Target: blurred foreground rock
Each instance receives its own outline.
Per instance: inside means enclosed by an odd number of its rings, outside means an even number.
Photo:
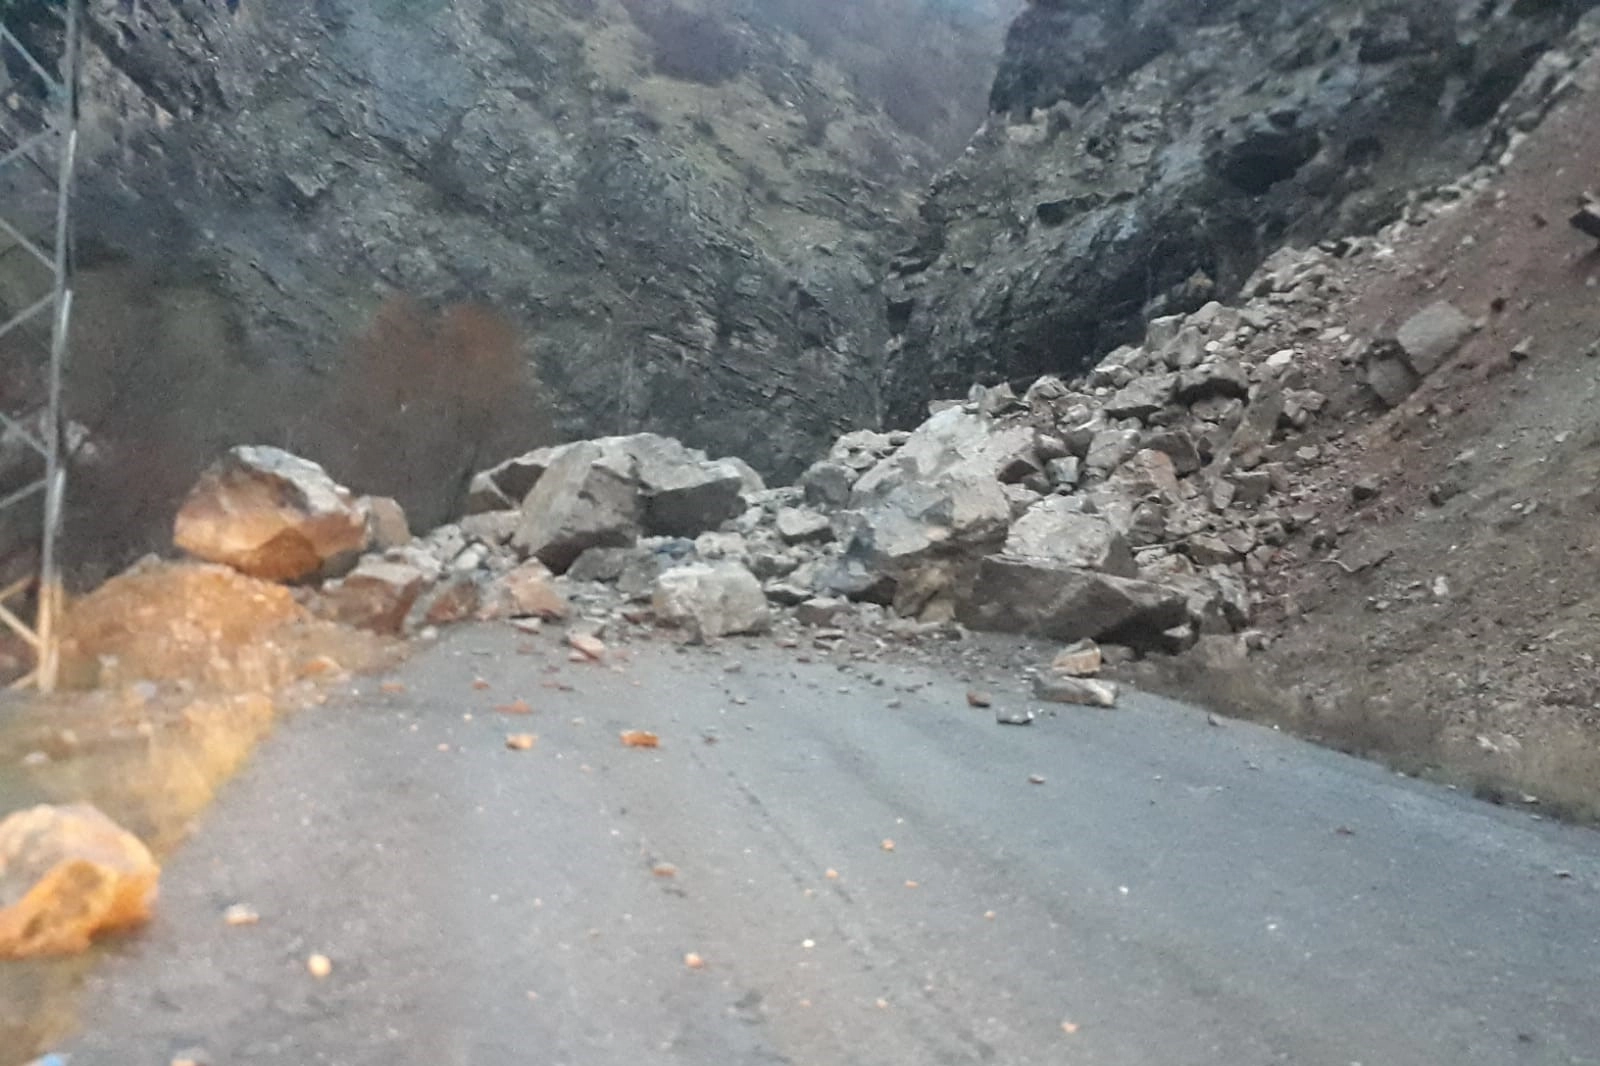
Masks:
[[[79,952],[87,948],[95,936],[136,926],[148,920],[157,895],[160,870],[147,847],[90,805],[42,806],[13,814],[0,824],[0,958],[18,958]]]

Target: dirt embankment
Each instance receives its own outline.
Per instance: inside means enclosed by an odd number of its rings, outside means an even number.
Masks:
[[[64,676],[69,684],[98,685],[34,701],[11,695],[0,707],[0,812],[40,803],[91,802],[164,856],[183,840],[197,817],[284,712],[323,701],[328,685],[390,660],[398,649],[379,638],[313,619],[287,590],[212,566],[160,563],[138,567],[73,605],[64,642]],[[0,1063],[27,1061],[72,1027],[76,987],[97,959],[100,949],[83,956],[10,962],[0,967]]]
[[[1306,497],[1318,514],[1260,585],[1268,594],[1268,625],[1278,635],[1265,659],[1269,677],[1177,666],[1165,680],[1189,695],[1272,718],[1335,746],[1388,760],[1407,771],[1438,774],[1495,802],[1523,803],[1565,818],[1600,820],[1600,433],[1600,246],[1567,223],[1586,195],[1600,193],[1600,60],[1590,59],[1565,98],[1490,180],[1470,181],[1385,233],[1373,253],[1340,261],[1337,282],[1346,295],[1326,318],[1362,341],[1389,335],[1412,314],[1435,301],[1449,301],[1478,325],[1462,349],[1399,407],[1385,412],[1363,386],[1351,350],[1324,350],[1312,373],[1335,400],[1335,416],[1296,444]]]

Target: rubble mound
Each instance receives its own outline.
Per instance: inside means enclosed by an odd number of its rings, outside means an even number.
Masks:
[[[310,661],[332,655],[353,669],[379,655],[374,643],[315,620],[286,587],[246,576],[221,565],[151,560],[141,563],[69,606],[63,623],[62,678],[68,688],[116,687],[133,682],[188,682],[200,688],[236,692],[269,692],[304,675]]]

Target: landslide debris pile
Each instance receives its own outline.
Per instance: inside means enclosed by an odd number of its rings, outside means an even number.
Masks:
[[[1369,253],[1369,244],[1346,241],[1334,248],[1276,255],[1251,281],[1252,300],[1234,309],[1212,302],[1192,314],[1154,319],[1142,346],[1118,348],[1081,380],[1041,377],[1021,396],[1006,386],[975,389],[965,401],[943,403],[914,431],[847,433],[791,486],[772,488],[738,459],[712,459],[669,438],[645,434],[580,441],[516,456],[474,477],[467,516],[414,538],[394,502],[358,498],[313,465],[269,449],[236,448],[195,489],[178,523],[192,554],[282,575],[259,541],[301,554],[329,524],[328,500],[342,501],[346,527],[366,530],[365,552],[325,551],[320,585],[296,593],[310,611],[334,621],[397,636],[471,618],[583,619],[676,627],[695,640],[768,630],[776,617],[835,633],[848,621],[908,636],[971,629],[1027,634],[1065,642],[1092,639],[1139,654],[1182,652],[1206,637],[1262,645],[1250,583],[1271,573],[1290,537],[1317,518],[1299,478],[1320,454],[1296,441],[1330,406],[1308,375],[1334,347],[1339,377],[1351,389],[1406,352],[1402,342],[1363,343],[1326,318],[1331,261]],[[1415,344],[1425,322],[1401,333]]]

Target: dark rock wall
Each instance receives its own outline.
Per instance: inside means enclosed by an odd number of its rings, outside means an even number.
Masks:
[[[1013,24],[990,101],[995,113],[964,159],[937,180],[922,209],[919,239],[894,262],[888,296],[893,330],[884,399],[892,423],[915,423],[931,398],[963,393],[974,379],[990,382],[1084,369],[1108,349],[1138,336],[1148,315],[1190,310],[1212,297],[1225,297],[1278,245],[1373,229],[1397,216],[1410,190],[1454,177],[1503,147],[1508,119],[1500,110],[1542,53],[1559,43],[1590,0],[1037,0]]]
[[[708,73],[669,31],[612,0],[91,0],[77,242],[85,289],[75,402],[92,429],[114,424],[120,439],[106,441],[113,469],[161,446],[175,471],[161,489],[170,496],[220,448],[247,439],[305,451],[352,480],[415,458],[377,453],[396,425],[449,424],[434,482],[363,486],[400,495],[420,522],[450,513],[464,471],[548,439],[647,429],[670,433],[717,454],[740,454],[771,475],[795,473],[841,431],[878,422],[884,326],[880,236],[907,213],[903,194],[934,156],[796,39],[731,14],[721,20],[724,66]],[[431,411],[426,395],[365,412],[379,427],[350,422],[351,359],[384,370],[371,348],[397,302],[447,317],[455,307],[482,308],[513,331],[530,380],[472,382],[466,391],[495,393],[476,422]],[[201,375],[171,348],[183,322],[149,322],[153,293],[204,292],[212,366]],[[394,377],[442,376],[401,352],[388,372]],[[461,362],[459,378],[480,373],[470,355],[443,344],[435,358]],[[143,373],[139,387],[115,402],[102,383]],[[164,497],[140,511],[171,511]]]

